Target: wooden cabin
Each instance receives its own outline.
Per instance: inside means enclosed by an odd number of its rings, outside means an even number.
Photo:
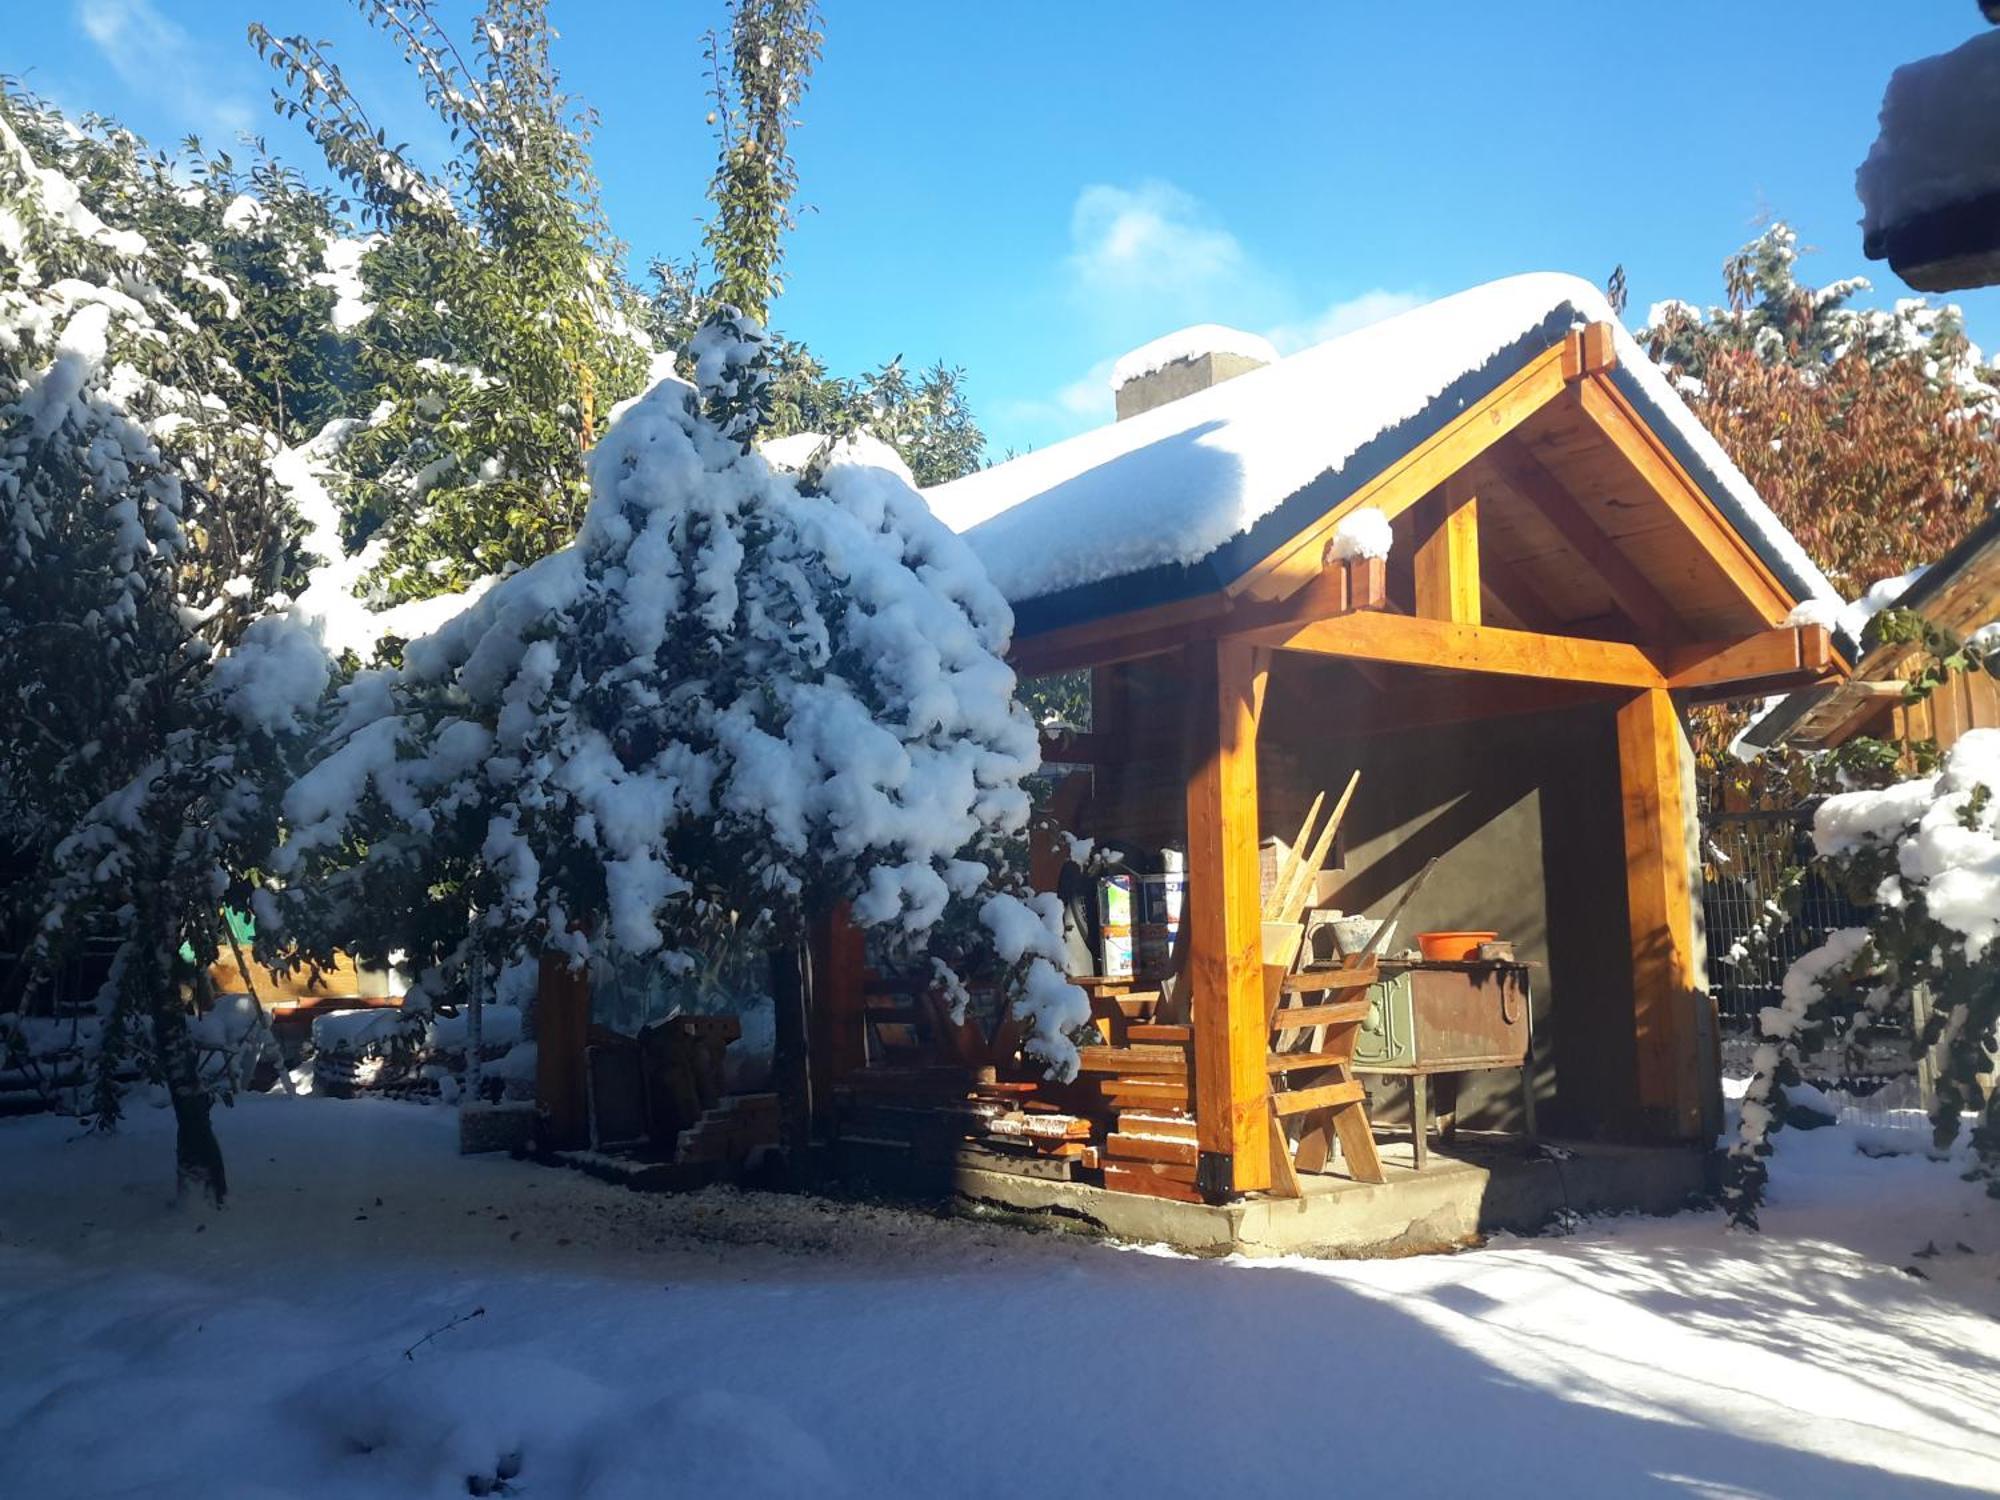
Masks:
[[[1485,1173],[1424,1171],[1426,1065],[1368,1070],[1351,1050],[1367,1002],[1344,961],[1265,964],[1266,842],[1294,840],[1312,799],[1362,776],[1312,903],[1382,918],[1431,875],[1400,915],[1399,933],[1489,931],[1512,948],[1446,961],[1370,959],[1369,996],[1396,971],[1446,997],[1499,1008],[1520,1050],[1469,1059],[1453,1120],[1517,1142],[1532,1132],[1610,1148],[1663,1147],[1676,1165],[1651,1195],[1637,1191],[1635,1158],[1610,1157],[1593,1203],[1681,1204],[1720,1126],[1718,1047],[1698,923],[1691,768],[1680,713],[1690,703],[1833,681],[1845,666],[1826,630],[1785,624],[1796,603],[1828,586],[1586,282],[1532,275],[1477,288],[1261,368],[1206,360],[1227,379],[1199,390],[1198,353],[1159,373],[1162,402],[1121,391],[1122,420],[927,493],[939,517],[965,535],[1017,612],[1011,659],[1023,677],[1088,672],[1093,716],[1087,731],[1050,736],[1044,757],[1074,768],[1057,790],[1072,833],[1125,849],[1178,852],[1186,875],[1168,1015],[1143,980],[1090,979],[1101,1023],[1073,1084],[1046,1080],[1007,1024],[954,1026],[926,987],[863,974],[857,935],[829,930],[814,953],[811,1090],[815,1119],[841,1161],[891,1156],[953,1168],[959,1192],[1082,1215],[1117,1231],[1199,1247],[1454,1243],[1491,1220],[1498,1191]],[[1357,1179],[1405,1200],[1420,1226],[1359,1237],[1313,1212]],[[1218,1218],[1170,1225],[1117,1207],[1166,1199]],[[1281,1234],[1261,1235],[1244,1218],[1282,1201],[1296,1208]],[[1384,1165],[1375,1148],[1405,1114],[1412,1154]],[[1547,1187],[1586,1207],[1575,1162]],[[1436,1194],[1448,1179],[1471,1197],[1446,1211]]]
[[[1795,692],[1776,704],[1746,731],[1745,741],[1760,747],[1787,744],[1810,750],[1831,750],[1862,736],[1901,744],[1912,761],[1915,748],[1928,742],[1942,753],[1969,729],[2000,727],[2000,680],[1985,672],[1954,672],[1925,698],[1909,701],[1905,685],[1924,665],[1924,653],[1913,644],[1875,644],[1862,655],[1848,679]],[[1922,574],[1896,601],[1896,608],[1912,610],[1962,639],[2000,618],[2000,512],[1995,513]]]
[[[1434,858],[1436,872],[1402,917],[1401,930],[1498,931],[1532,968],[1537,1042],[1528,1072],[1542,1128],[1569,1138],[1707,1145],[1721,1123],[1716,1039],[1698,924],[1690,764],[1680,714],[1689,703],[1836,679],[1845,667],[1824,629],[1785,625],[1798,600],[1827,592],[1825,582],[1587,284],[1538,275],[1477,288],[929,493],[937,513],[965,533],[1017,610],[1012,660],[1024,677],[1087,669],[1093,683],[1091,728],[1046,748],[1093,771],[1073,833],[1122,845],[1184,849],[1196,1181],[1210,1198],[1272,1189],[1268,1125],[1276,1074],[1260,945],[1260,845],[1293,837],[1312,798],[1363,773],[1321,903],[1381,917]],[[1387,560],[1340,558],[1343,521],[1366,509],[1388,520]],[[1488,1077],[1463,1107],[1502,1126],[1517,1118],[1514,1080]]]

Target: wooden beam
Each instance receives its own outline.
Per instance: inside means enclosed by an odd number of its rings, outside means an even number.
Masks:
[[[1454,676],[1408,685],[1398,690],[1388,702],[1356,718],[1350,732],[1363,737],[1534,713],[1559,712],[1594,702],[1603,702],[1626,695],[1626,689],[1590,683],[1524,681],[1518,678]]]
[[[1356,509],[1372,506],[1392,518],[1416,503],[1563,392],[1566,387],[1564,364],[1567,339],[1533,358],[1491,394],[1468,407],[1441,430],[1403,455],[1227,587],[1231,596],[1280,597],[1293,591],[1318,571],[1326,544],[1342,519]]]
[[[1187,784],[1188,876],[1186,918],[1195,1048],[1195,1107],[1202,1187],[1214,1196],[1266,1189],[1271,1183],[1267,1132],[1269,1082],[1264,1070],[1268,1039],[1262,967],[1258,800],[1256,762],[1258,679],[1269,658],[1245,640],[1227,639],[1187,647],[1187,674],[1195,717]]]
[[[1276,648],[1346,658],[1444,670],[1636,688],[1665,687],[1665,676],[1644,650],[1629,644],[1364,612],[1347,616],[1261,631],[1246,638]]]
[[[1418,534],[1414,563],[1415,612],[1419,617],[1476,625],[1481,623],[1480,569],[1476,494],[1463,471],[1450,477],[1440,489],[1422,503],[1415,512]]]
[[[1692,894],[1682,771],[1680,728],[1672,700],[1664,689],[1653,689],[1631,698],[1617,713],[1616,729],[1619,757],[1637,1061],[1636,1100],[1650,1132],[1678,1140],[1698,1135],[1702,1118],[1698,1005],[1713,1005],[1698,986],[1693,954]]]
[[[1596,523],[1560,480],[1519,443],[1511,441],[1496,446],[1486,459],[1504,482],[1526,500],[1557,532],[1563,540],[1604,583],[1618,605],[1647,638],[1660,641],[1682,640],[1687,633],[1678,613],[1664,595]]]
[[[1382,607],[1386,598],[1385,570],[1380,559],[1333,561],[1303,587],[1279,600],[1246,599],[1232,603],[1221,595],[1209,596],[1209,606],[1198,611],[1182,610],[1173,619],[1156,610],[1138,611],[1093,626],[1127,625],[1125,630],[1059,631],[1018,640],[1010,652],[1010,662],[1022,678],[1087,666],[1096,667],[1181,650],[1190,644],[1301,621],[1332,617],[1356,610]]]
[[[1837,671],[1828,630],[1820,625],[1775,628],[1740,640],[1678,647],[1663,654],[1669,687],[1698,699],[1764,694],[1818,683]]]
[[[1724,521],[1704,493],[1617,388],[1604,376],[1588,376],[1573,387],[1580,411],[1596,426],[1730,579],[1746,602],[1773,625],[1782,620],[1795,604],[1789,592],[1734,527]]]

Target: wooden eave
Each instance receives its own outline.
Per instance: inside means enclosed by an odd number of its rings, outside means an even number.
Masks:
[[[1254,645],[1381,665],[1584,683],[1626,690],[1665,688],[1699,699],[1776,691],[1835,678],[1843,668],[1825,631],[1781,625],[1796,602],[1789,588],[1698,483],[1676,445],[1660,437],[1618,375],[1610,325],[1574,329],[1541,350],[1224,582],[1188,597],[1022,631],[1010,653],[1017,671],[1032,676],[1160,654],[1198,641],[1240,638]],[[1387,515],[1397,536],[1389,573],[1365,579],[1330,562],[1329,545],[1343,518],[1366,506]]]
[[[1818,749],[1834,749],[1863,731],[1884,706],[1902,700],[1906,680],[1921,655],[1916,647],[1905,643],[1877,644],[1860,658],[1848,679],[1802,693],[1774,710],[1778,724],[1761,743],[1791,743]],[[1944,556],[1897,603],[1962,637],[2000,617],[2000,512],[1996,512]]]

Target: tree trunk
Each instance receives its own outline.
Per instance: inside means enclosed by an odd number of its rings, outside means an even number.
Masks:
[[[165,992],[154,992],[152,1022],[157,1053],[174,1112],[176,1124],[177,1195],[183,1198],[192,1190],[201,1192],[220,1208],[228,1193],[224,1163],[211,1118],[212,1101],[199,1076],[198,1059],[183,1008],[169,985]]]
[[[810,992],[810,969],[802,943],[788,939],[769,950],[769,976],[774,1008],[773,1086],[780,1100],[780,1139],[789,1175],[795,1183],[805,1178],[810,1153],[812,1111],[808,1005]]]

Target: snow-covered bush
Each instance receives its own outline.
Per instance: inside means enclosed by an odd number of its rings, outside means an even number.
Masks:
[[[246,896],[249,860],[271,844],[281,745],[297,736],[328,678],[318,645],[282,609],[300,574],[298,521],[269,474],[276,436],[241,412],[257,405],[253,380],[225,355],[216,331],[247,296],[177,235],[189,214],[223,215],[205,188],[184,186],[121,131],[76,129],[22,95],[0,94],[0,585],[0,693],[9,713],[0,741],[0,813],[34,866],[8,893],[34,925],[31,968],[50,973],[90,934],[116,942],[90,1028],[91,1112],[101,1126],[116,1121],[123,1082],[136,1073],[166,1087],[179,1124],[181,1180],[222,1198],[225,1174],[209,1121],[210,1099],[229,1090],[234,1070],[205,1069],[189,1006],[207,1001],[207,969],[232,942],[221,907]]]
[[[438,1000],[541,953],[651,955],[684,972],[730,941],[795,942],[809,917],[842,902],[892,949],[926,950],[950,962],[998,961],[1031,1028],[1029,1048],[1063,1071],[1075,1060],[1066,1033],[1087,1019],[1081,995],[1064,982],[1053,908],[1011,887],[1001,855],[1025,827],[1038,742],[1002,657],[1012,617],[966,546],[931,516],[891,449],[870,440],[793,447],[801,475],[779,471],[749,446],[764,370],[762,334],[744,320],[723,316],[690,346],[701,389],[668,376],[620,409],[590,459],[590,503],[575,543],[502,581],[433,635],[409,644],[400,670],[364,672],[343,690],[324,754],[285,796],[289,832],[272,865],[288,889],[259,910],[263,927],[283,919],[310,943],[404,948],[422,999]]]
[[[1732,1146],[1725,1200],[1734,1220],[1753,1226],[1768,1176],[1769,1139],[1785,1117],[1785,1087],[1799,1083],[1798,1057],[1861,1022],[1912,1018],[1920,996],[1929,999],[1929,1018],[1917,1031],[1917,1046],[1940,1049],[1933,1120],[1940,1146],[1955,1138],[1965,1111],[1979,1115],[1971,1137],[1988,1192],[2000,1197],[2000,1107],[1979,1081],[1990,1072],[2000,1013],[2000,729],[1971,730],[1950,748],[1937,775],[1828,798],[1815,814],[1813,836],[1817,853],[1856,903],[1870,908],[1869,926],[1840,929],[1794,963],[1784,979],[1782,1004],[1762,1011],[1754,1077],[1743,1101],[1740,1137]]]

